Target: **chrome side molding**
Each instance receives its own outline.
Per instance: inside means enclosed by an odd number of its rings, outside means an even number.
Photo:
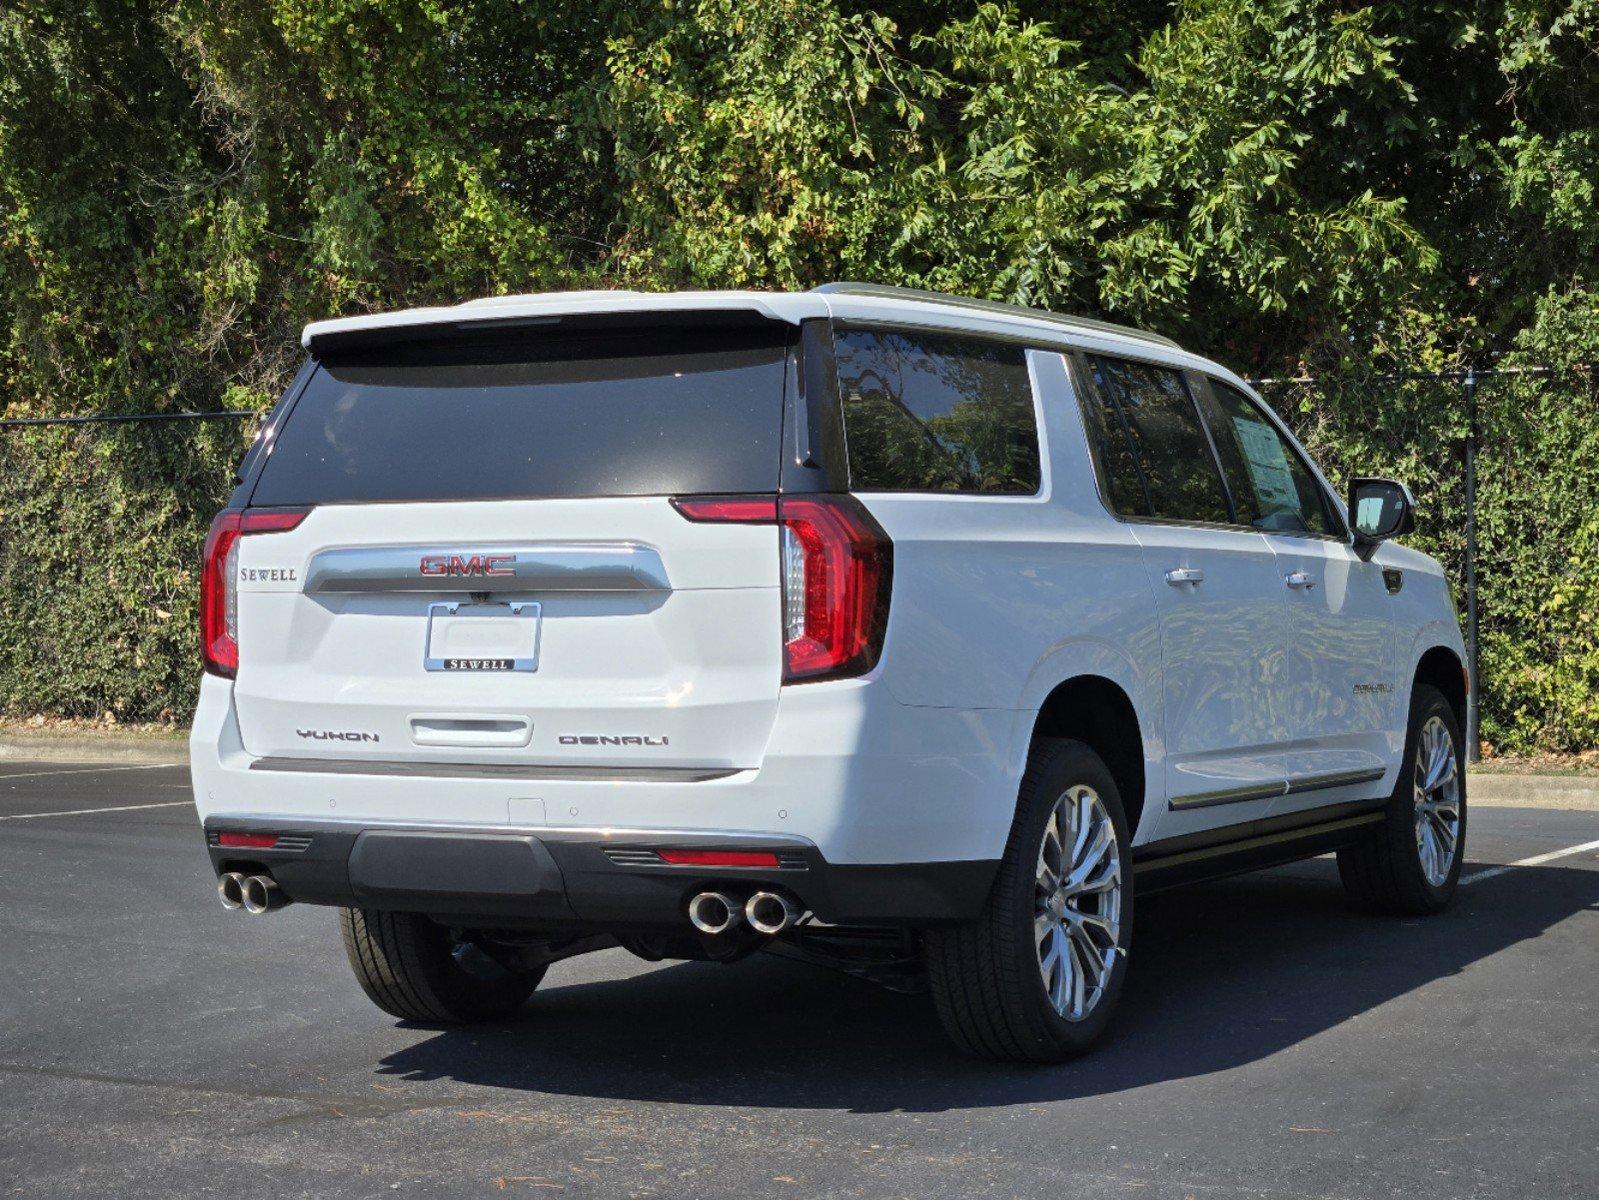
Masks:
[[[520,592],[664,592],[671,589],[660,554],[654,548],[633,542],[541,543],[506,545],[415,545],[362,547],[324,550],[312,555],[306,574],[304,593],[439,592],[487,593]]]
[[[1172,797],[1169,801],[1170,810],[1182,810],[1265,799],[1378,781],[1384,777],[1385,770],[1381,768],[1365,768],[1298,777],[1291,780],[1282,780]]]

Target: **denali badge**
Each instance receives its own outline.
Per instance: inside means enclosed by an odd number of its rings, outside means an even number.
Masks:
[[[558,740],[560,745],[570,745],[639,746],[658,747],[668,745],[669,739],[664,736],[623,736],[601,735],[559,735]]]
[[[513,576],[515,556],[511,554],[434,555],[425,555],[420,558],[420,573],[427,576]]]
[[[297,735],[303,739],[379,743],[379,734],[354,731],[340,731],[305,729],[297,729]]]

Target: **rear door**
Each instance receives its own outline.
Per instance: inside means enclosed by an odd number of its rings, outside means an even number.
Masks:
[[[310,508],[293,530],[239,539],[237,710],[245,749],[261,757],[409,762],[535,763],[587,768],[734,770],[758,765],[775,716],[781,673],[779,546],[775,526],[691,523],[671,506],[674,495],[776,492],[789,329],[776,321],[561,331],[519,328],[354,348],[324,356],[273,440],[253,487],[251,508]]]
[[[1085,417],[1107,506],[1131,523],[1156,600],[1160,618],[1166,782],[1171,814],[1161,825],[1163,836],[1228,824],[1260,815],[1283,788],[1283,687],[1288,617],[1272,549],[1262,533],[1233,526],[1228,494],[1184,374],[1169,367],[1090,354],[1086,359]]]

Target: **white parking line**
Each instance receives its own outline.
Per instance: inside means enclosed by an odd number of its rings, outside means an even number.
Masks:
[[[159,769],[175,769],[183,764],[158,763],[87,768],[76,768],[64,770],[6,774],[0,774],[0,785],[9,780],[48,777],[86,773],[103,773],[115,771],[125,771]]]
[[[193,800],[165,802],[125,806],[105,807],[74,810],[20,814],[0,815],[0,821],[81,815],[89,815],[101,813],[133,811],[178,806],[193,806]]]
[[[1458,883],[1462,886],[1498,876],[1519,868],[1536,866],[1559,859],[1591,851],[1599,851],[1599,839],[1567,848],[1531,857],[1511,863],[1490,868],[1460,879]]]

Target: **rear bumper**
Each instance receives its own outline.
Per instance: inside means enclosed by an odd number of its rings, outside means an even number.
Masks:
[[[879,864],[832,864],[810,840],[789,836],[633,829],[525,828],[466,829],[456,826],[272,818],[217,814],[205,818],[206,842],[215,871],[249,868],[269,870],[289,898],[304,903],[428,913],[464,924],[522,925],[541,928],[611,930],[682,928],[690,896],[713,886],[743,894],[762,889],[785,891],[824,921],[837,924],[918,926],[970,918],[980,912],[998,863],[988,860]],[[757,850],[775,853],[778,867],[708,867],[664,864],[652,852],[662,849]],[[218,845],[218,834],[226,832],[277,834],[275,847],[243,849]]]
[[[228,680],[204,677],[189,747],[196,810],[204,821],[219,815],[259,818],[283,829],[354,823],[375,828],[455,828],[499,835],[522,829],[546,830],[557,841],[573,831],[619,829],[760,836],[776,846],[797,838],[835,866],[998,859],[1013,818],[1021,760],[1011,747],[1023,719],[1010,710],[916,708],[899,704],[885,688],[870,680],[844,680],[784,689],[769,742],[756,767],[729,763],[690,764],[630,753],[611,759],[540,756],[532,750],[496,755],[430,749],[423,758],[411,746],[381,746],[382,753],[362,754],[320,744],[316,759],[259,757],[244,747]]]

